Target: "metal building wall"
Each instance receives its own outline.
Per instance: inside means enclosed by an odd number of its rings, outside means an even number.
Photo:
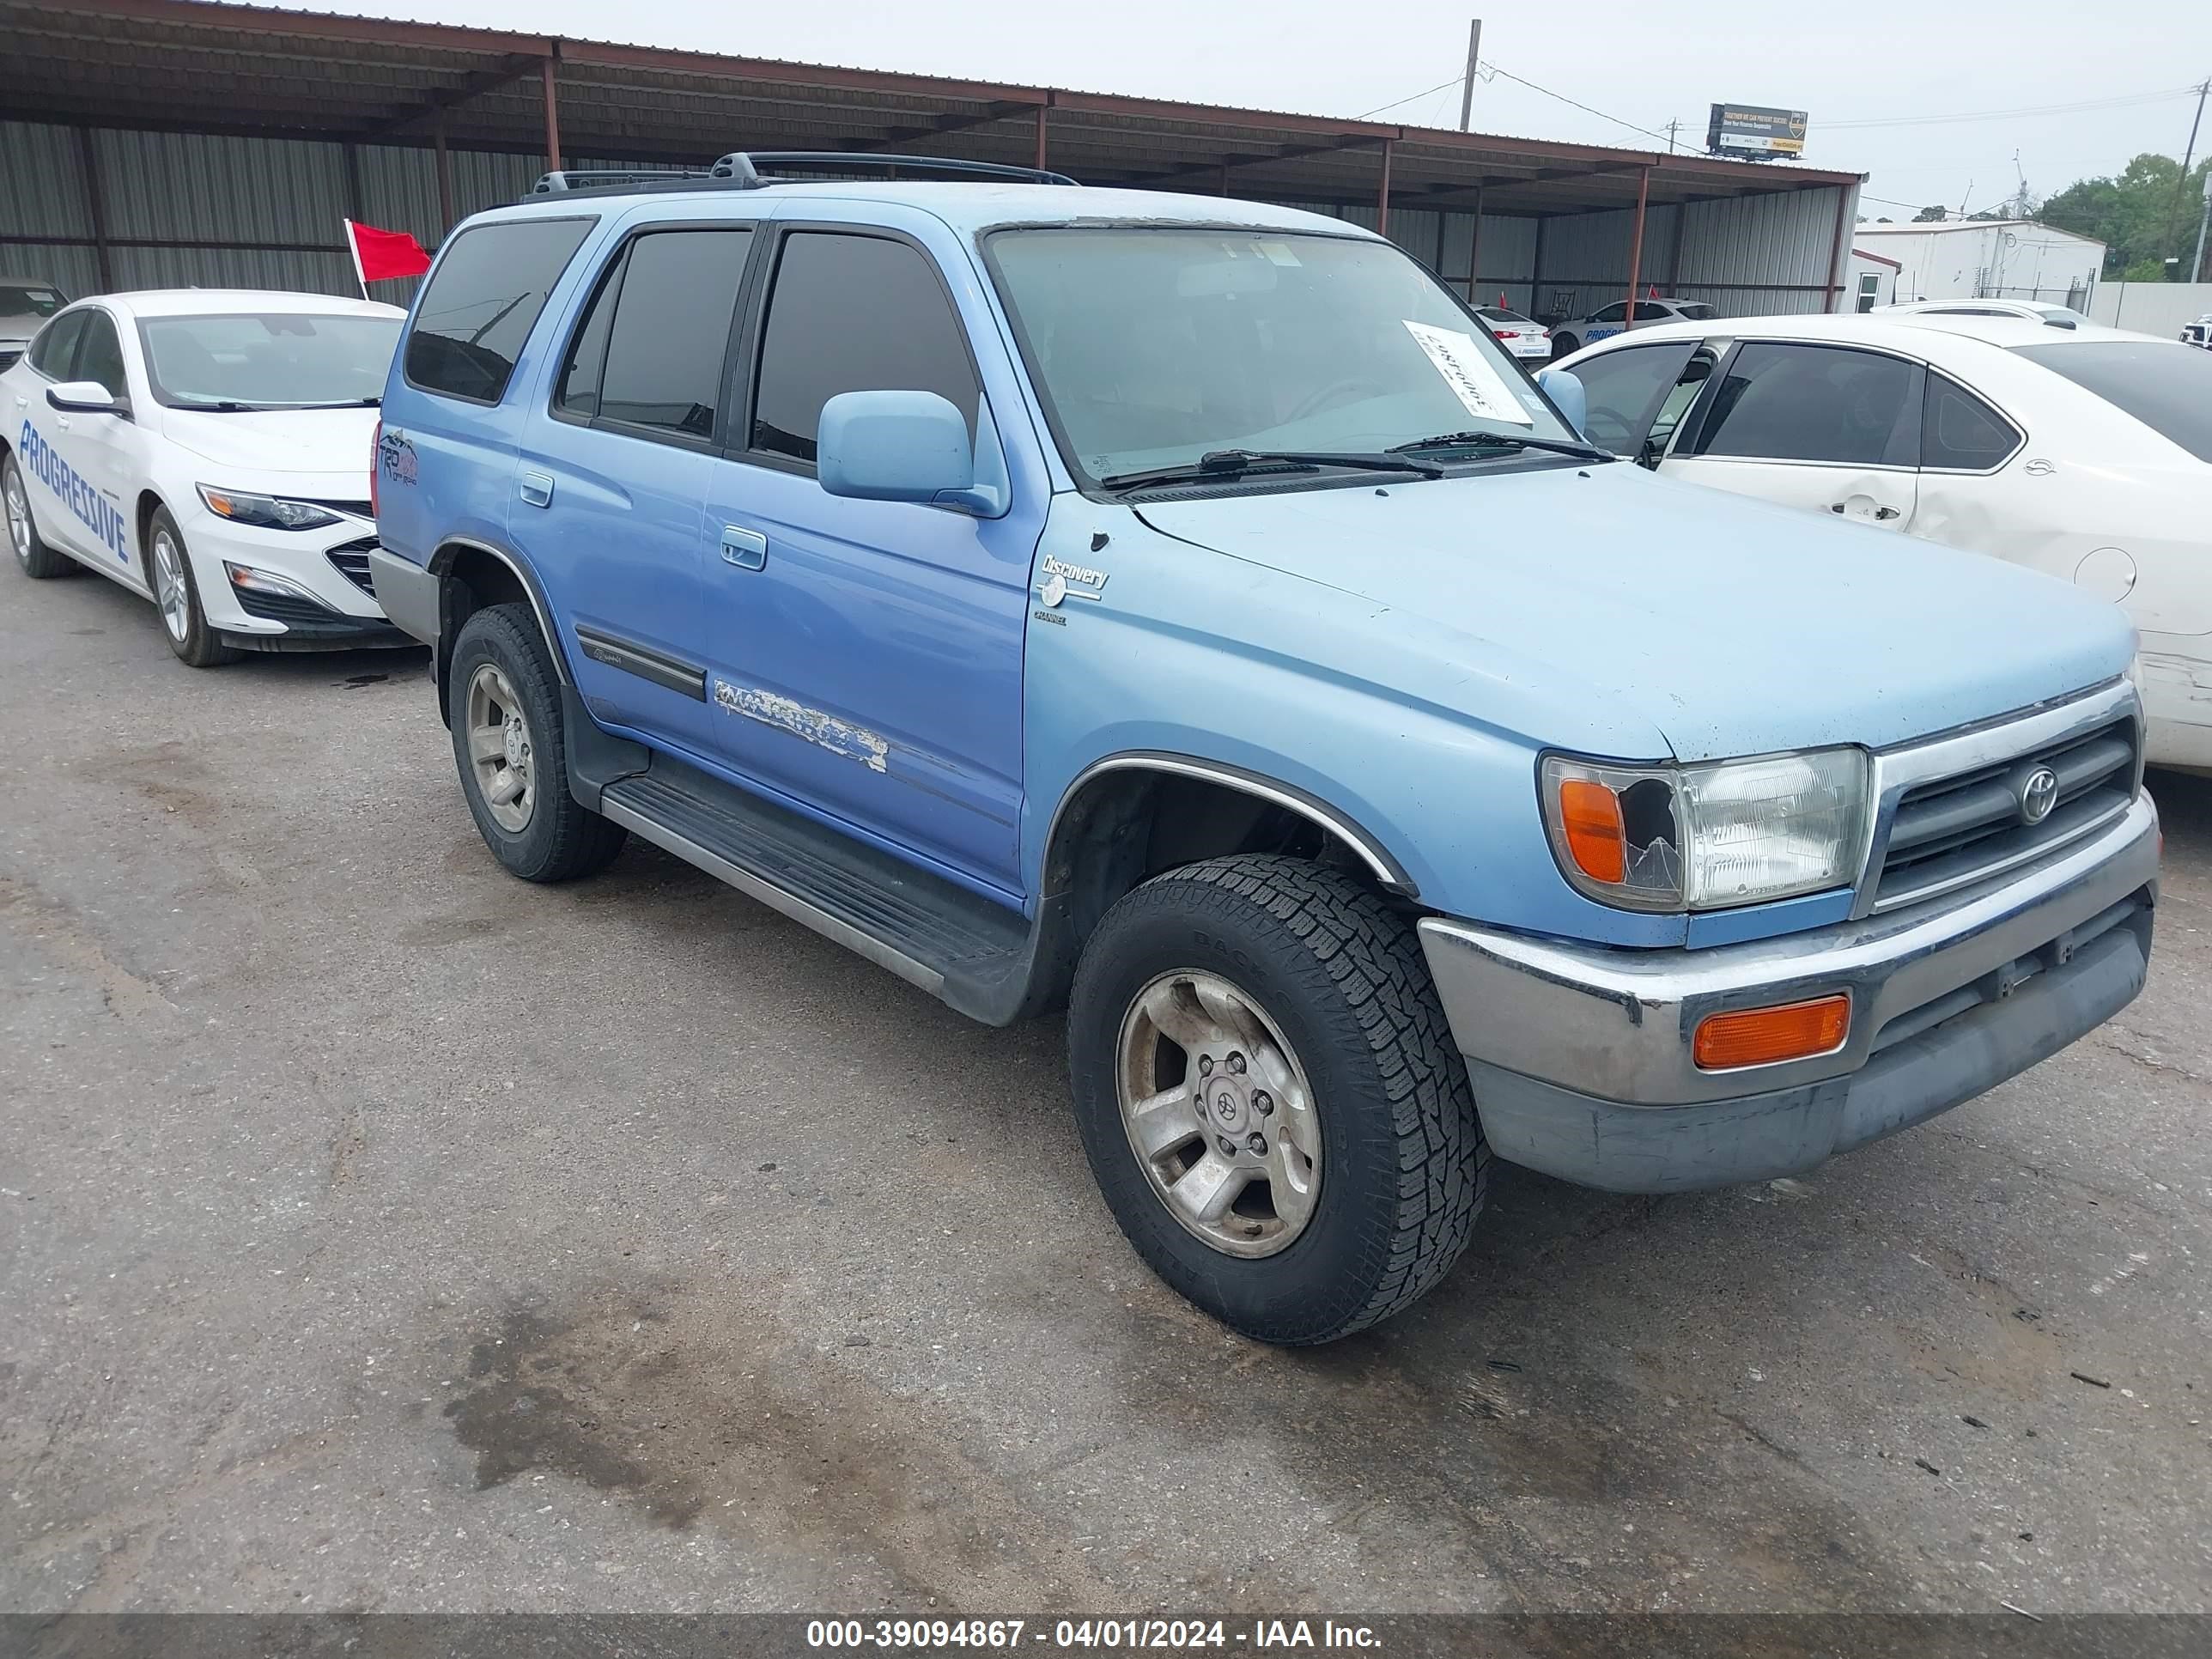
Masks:
[[[1838,228],[1838,191],[1812,190],[1656,207],[1648,210],[1638,282],[1640,289],[1707,301],[1725,315],[1755,315],[1826,311]],[[1543,222],[1537,285],[1538,315],[1579,316],[1626,295],[1633,233],[1632,209],[1606,213],[1557,217]],[[1842,227],[1847,238],[1856,208],[1856,191],[1844,193]]]

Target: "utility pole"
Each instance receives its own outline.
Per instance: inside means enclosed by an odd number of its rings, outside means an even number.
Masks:
[[[2208,172],[2203,204],[2191,274],[2191,281],[2196,282],[2203,280],[2204,258],[2208,223],[2212,223],[2212,172]]]
[[[2212,93],[2212,78],[2209,78],[2196,89],[2198,94],[2196,110],[2166,228],[2166,242],[2170,246],[2175,242],[2182,203],[2185,199],[2190,173],[2194,159],[2194,152],[2208,93]],[[2190,276],[2193,280],[2195,273],[2193,268]]]
[[[1670,155],[1676,152],[1676,137],[1680,123],[1678,119],[1670,118],[1666,127]]]
[[[1470,127],[1472,95],[1477,73],[1482,21],[1478,18],[1471,21],[1469,46],[1462,94],[1462,103],[1458,129],[1465,133]]]

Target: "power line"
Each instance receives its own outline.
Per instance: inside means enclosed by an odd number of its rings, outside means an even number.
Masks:
[[[1601,118],[1665,143],[1669,139],[1668,134],[1627,121],[1519,76],[1492,63],[1485,65],[1494,77],[1499,76]]]
[[[1456,88],[1462,84],[1464,76],[1453,77],[1435,86],[1360,113],[1352,118],[1364,119],[1426,97],[1449,88]]]

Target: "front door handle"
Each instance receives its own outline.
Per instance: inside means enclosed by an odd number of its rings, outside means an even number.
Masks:
[[[765,534],[736,526],[724,526],[720,538],[721,556],[726,562],[744,569],[758,570],[764,568],[768,555],[768,543]]]
[[[1900,516],[1901,510],[1893,506],[1883,505],[1877,507],[1874,515],[1876,520],[1885,521],[1896,519]]]
[[[518,495],[526,504],[541,507],[549,506],[554,492],[554,479],[549,475],[534,471],[523,471],[518,477]]]

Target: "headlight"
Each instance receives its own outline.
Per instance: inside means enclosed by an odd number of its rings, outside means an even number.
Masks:
[[[313,504],[224,489],[202,483],[198,486],[199,495],[210,511],[234,522],[260,527],[297,531],[338,523],[340,516]]]
[[[1563,873],[1579,891],[1609,905],[1651,911],[1702,910],[1753,903],[1845,884],[1855,878],[1865,855],[1869,829],[1868,757],[1858,748],[1832,748],[1756,759],[1695,765],[1620,766],[1550,756],[1541,768],[1542,805],[1552,844]]]

